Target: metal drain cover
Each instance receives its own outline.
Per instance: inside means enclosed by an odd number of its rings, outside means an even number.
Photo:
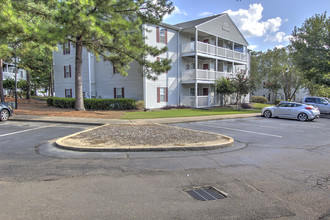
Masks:
[[[200,187],[202,188],[197,188],[189,190],[185,190],[185,192],[186,192],[195,199],[197,200],[204,201],[215,200],[219,199],[223,199],[227,197],[227,194],[223,192],[221,192],[213,187]]]

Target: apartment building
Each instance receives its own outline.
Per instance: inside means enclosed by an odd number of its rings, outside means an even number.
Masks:
[[[138,100],[144,100],[147,108],[160,108],[166,106],[176,106],[181,105],[199,108],[221,105],[221,96],[216,93],[214,84],[217,79],[223,77],[233,77],[236,72],[249,69],[249,56],[247,50],[248,44],[227,13],[217,15],[173,25],[162,23],[158,25],[144,25],[144,34],[147,44],[160,47],[167,46],[169,51],[157,57],[146,57],[152,61],[166,58],[172,60],[172,66],[171,70],[160,75],[156,81],[148,79],[143,75],[144,68],[132,61],[127,78],[118,74],[112,64],[103,60],[97,61],[94,55],[83,49],[83,55],[82,73],[83,83],[84,98],[132,98]],[[68,43],[61,48],[60,52],[54,52],[54,71],[55,93],[56,97],[74,97],[74,86],[75,48]]]
[[[10,79],[15,79],[15,64],[12,63],[8,63],[4,62],[2,67],[3,73],[3,80]],[[17,81],[22,80],[26,80],[26,70],[22,69],[18,69],[17,72]],[[6,89],[4,89],[4,95],[9,95],[9,91]]]

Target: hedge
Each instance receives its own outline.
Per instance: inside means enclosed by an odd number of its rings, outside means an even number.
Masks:
[[[268,101],[266,97],[260,96],[252,96],[251,101],[255,103],[267,103]]]
[[[84,103],[86,110],[128,110],[135,109],[137,108],[135,99],[122,98],[120,99],[84,99]],[[75,104],[75,98],[67,98],[49,97],[47,100],[47,105],[50,106],[58,107],[63,108],[74,108]]]

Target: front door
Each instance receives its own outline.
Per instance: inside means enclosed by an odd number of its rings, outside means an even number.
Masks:
[[[209,92],[209,89],[207,88],[203,88],[202,93],[203,96],[208,96]]]
[[[203,64],[203,70],[209,70],[209,64]]]

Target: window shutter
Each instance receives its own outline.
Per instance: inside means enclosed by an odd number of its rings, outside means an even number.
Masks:
[[[72,89],[70,89],[70,98],[72,98]]]
[[[167,29],[165,29],[165,44],[167,44]]]
[[[65,44],[62,45],[63,49],[63,55],[65,55]]]
[[[157,87],[157,103],[160,103],[160,87]]]
[[[114,99],[116,99],[116,88],[114,88]]]
[[[64,78],[66,78],[66,66],[64,66]]]
[[[165,91],[165,101],[168,102],[168,88],[166,86]]]
[[[124,87],[122,87],[122,98],[125,98],[124,93]]]
[[[65,99],[67,96],[67,90],[65,88]]]
[[[156,29],[156,42],[159,43],[160,41],[159,28],[158,26]]]
[[[161,62],[160,61],[160,57],[157,57],[157,61]]]
[[[71,65],[69,65],[69,76],[71,79]]]
[[[114,65],[113,66],[113,74],[116,74],[116,69]]]
[[[68,54],[70,54],[70,41],[68,41]],[[71,75],[70,76],[71,78]]]

